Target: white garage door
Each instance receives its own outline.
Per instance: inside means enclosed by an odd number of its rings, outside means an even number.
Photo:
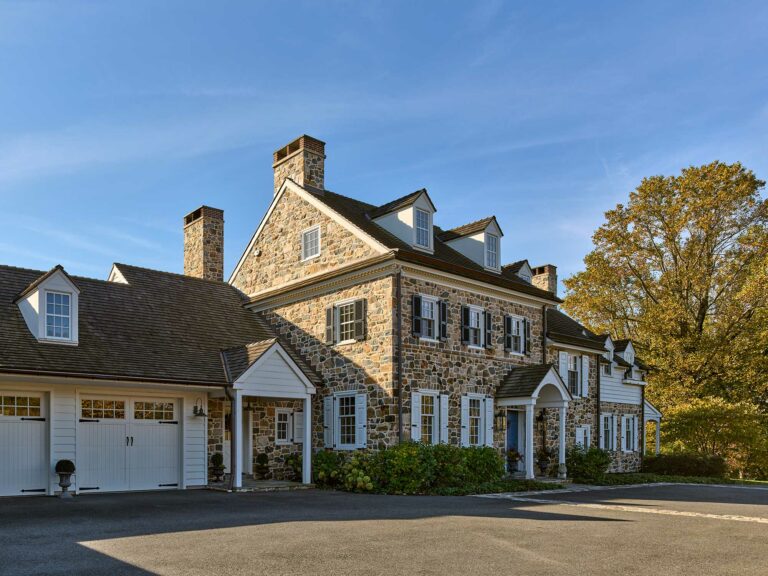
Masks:
[[[46,406],[44,394],[7,391],[0,390],[0,496],[17,495],[46,494],[48,483],[47,433]]]
[[[78,488],[80,492],[99,491],[151,490],[178,487],[180,475],[180,427],[178,423],[178,401],[174,399],[114,398],[95,397],[81,397],[80,406],[78,460],[77,464]]]

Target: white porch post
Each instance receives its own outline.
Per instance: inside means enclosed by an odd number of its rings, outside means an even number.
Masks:
[[[526,420],[525,424],[526,428],[525,441],[525,474],[527,479],[534,479],[534,458],[533,449],[534,444],[533,440],[534,428],[533,424],[534,420],[534,408],[533,404],[527,404],[525,407]]]
[[[659,456],[660,450],[660,429],[661,421],[656,419],[655,447],[655,454]]]
[[[302,469],[302,480],[304,484],[310,484],[312,481],[312,466],[311,462],[312,452],[312,437],[311,422],[312,398],[309,394],[304,398],[303,419],[303,453],[302,460],[303,464]]]
[[[243,417],[242,394],[242,390],[234,390],[234,404],[232,418],[232,428],[231,432],[234,442],[231,448],[234,452],[234,469],[232,470],[233,478],[233,487],[236,489],[242,487],[243,462]]]
[[[565,404],[559,408],[559,453],[558,478],[565,479],[567,474],[566,463],[566,421],[567,405]]]

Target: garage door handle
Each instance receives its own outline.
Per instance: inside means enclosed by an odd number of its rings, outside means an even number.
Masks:
[[[130,443],[132,447],[134,444],[134,437],[132,436],[130,438],[131,442]]]
[[[23,417],[22,416],[21,421],[41,421],[43,422],[47,420],[43,417]]]
[[[101,421],[97,419],[96,419],[79,419],[79,422],[82,423],[97,423]]]

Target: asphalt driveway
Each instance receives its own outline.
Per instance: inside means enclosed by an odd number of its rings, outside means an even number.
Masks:
[[[467,497],[391,497],[316,491],[257,494],[230,494],[202,491],[83,496],[68,502],[52,498],[0,499],[0,574],[86,575],[311,574],[506,574],[545,575],[717,574],[764,575],[768,573],[768,490],[681,485],[491,498]]]

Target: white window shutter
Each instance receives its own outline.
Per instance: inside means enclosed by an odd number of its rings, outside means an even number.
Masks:
[[[494,399],[490,396],[486,396],[484,400],[485,406],[485,446],[494,446]]]
[[[583,428],[579,427],[576,427],[575,434],[575,442],[577,445],[581,445],[582,448],[585,448],[584,441],[584,432]]]
[[[568,386],[568,353],[566,352],[560,351],[558,355],[559,363],[558,370],[560,376],[567,388]]]
[[[469,446],[469,398],[465,395],[461,395],[461,432],[460,436],[461,442],[461,446],[465,447]]]
[[[421,393],[413,391],[412,394],[411,426],[411,439],[417,442],[421,440]]]
[[[441,394],[439,398],[440,406],[440,443],[445,443],[446,445],[449,441],[449,430],[448,426],[449,412],[449,395],[445,394]]]
[[[607,415],[601,415],[599,421],[599,447],[606,450],[609,449],[606,443],[607,439],[605,436],[605,423],[607,419]]]
[[[327,448],[333,448],[334,444],[333,440],[334,436],[334,416],[333,414],[334,400],[333,396],[327,396],[324,398],[323,411],[324,441],[324,446]]]
[[[615,414],[611,416],[612,421],[613,433],[612,444],[612,448],[614,451],[618,449],[618,427],[619,423],[618,419]]]
[[[367,394],[357,394],[355,402],[356,426],[356,448],[365,448],[367,444]]]
[[[293,443],[303,443],[304,429],[303,412],[292,412],[293,424]]]
[[[589,386],[589,370],[590,360],[588,355],[582,355],[582,373],[581,394],[584,398],[588,396]]]
[[[633,430],[634,448],[633,446],[634,451],[638,451],[639,449],[638,423],[638,419],[637,416],[633,416]]]
[[[622,416],[620,421],[621,439],[621,452],[627,452],[626,423],[626,416]]]

